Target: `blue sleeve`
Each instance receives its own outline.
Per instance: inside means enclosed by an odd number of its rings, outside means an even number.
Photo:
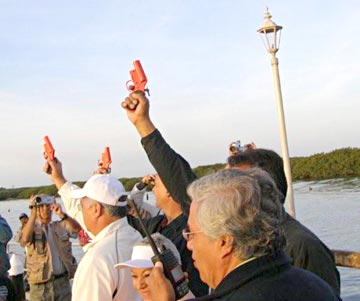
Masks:
[[[5,219],[0,215],[0,242],[3,244],[7,244],[7,243],[12,237],[12,231],[9,225]]]

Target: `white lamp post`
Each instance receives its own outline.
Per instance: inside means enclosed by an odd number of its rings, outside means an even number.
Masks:
[[[279,48],[281,33],[282,26],[277,25],[271,20],[271,16],[267,7],[265,15],[265,20],[264,25],[257,31],[260,33],[264,43],[267,50],[271,55],[271,62],[274,81],[275,90],[277,105],[278,116],[280,128],[280,134],[282,153],[284,164],[284,169],[287,180],[288,187],[286,199],[288,203],[288,210],[289,214],[295,217],[295,209],[293,196],[292,179],[289,155],[288,152],[288,147],[284,113],[281,89],[279,72],[278,63],[278,59],[276,58],[276,54]]]

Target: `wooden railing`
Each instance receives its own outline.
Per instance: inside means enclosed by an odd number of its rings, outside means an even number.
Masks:
[[[337,266],[356,268],[360,269],[360,252],[347,251],[343,250],[332,250],[333,253],[335,258],[335,262]]]

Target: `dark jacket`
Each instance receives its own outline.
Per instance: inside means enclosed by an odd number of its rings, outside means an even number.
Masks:
[[[150,161],[170,194],[175,201],[179,202],[184,213],[168,224],[165,216],[161,215],[145,220],[144,223],[151,234],[158,232],[171,240],[175,245],[181,256],[183,270],[188,273],[189,281],[189,287],[196,297],[203,296],[208,294],[208,287],[200,279],[198,270],[194,267],[190,252],[186,246],[186,242],[182,236],[182,230],[187,226],[187,220],[190,204],[190,200],[186,192],[187,187],[196,177],[187,161],[175,152],[165,141],[158,130],[155,131],[141,140],[143,146],[148,156]],[[145,235],[136,218],[128,216],[129,224],[138,230],[144,237]]]
[[[283,225],[287,242],[285,252],[294,259],[293,265],[313,272],[319,276],[329,284],[339,296],[340,294],[340,276],[335,264],[334,258],[331,252],[319,238],[299,222],[291,217],[290,215],[286,214],[286,218]],[[186,187],[197,178],[187,161],[173,150],[165,141],[158,130],[156,130],[148,136],[142,139],[142,144],[146,151],[151,162],[160,176],[165,186],[174,199],[178,201],[187,215],[190,205],[190,200],[186,192]]]
[[[333,291],[327,283],[313,273],[294,267],[290,265],[290,258],[282,252],[274,256],[263,256],[247,263],[237,268],[231,272],[224,278],[211,295],[194,299],[198,301],[212,300],[241,301],[332,301],[341,300]]]
[[[285,220],[282,225],[283,226],[287,242],[285,249],[286,253],[293,258],[293,265],[297,267],[305,269],[314,273],[320,277],[329,284],[338,295],[340,295],[340,275],[336,267],[334,257],[332,253],[324,243],[312,232],[298,221],[291,217],[290,215],[286,214]]]

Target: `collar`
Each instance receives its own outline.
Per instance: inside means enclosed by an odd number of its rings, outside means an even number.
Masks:
[[[291,259],[282,251],[274,255],[268,255],[259,257],[240,265],[227,275],[221,282],[215,290],[214,294],[218,295],[223,295],[230,291],[241,286],[252,279],[273,269],[273,268],[283,266],[283,267],[290,266]]]
[[[168,228],[170,228],[175,231],[175,232],[180,231],[184,228],[184,221],[186,226],[187,220],[187,219],[185,215],[183,214],[181,214],[169,223],[167,223],[168,221],[165,215],[164,214],[162,221],[161,219],[160,225],[161,229]]]
[[[91,241],[83,247],[83,251],[86,252],[91,248],[98,242],[104,238],[110,235],[114,232],[118,230],[127,226],[128,224],[127,219],[125,218],[121,218],[116,221],[113,222],[100,231]]]

